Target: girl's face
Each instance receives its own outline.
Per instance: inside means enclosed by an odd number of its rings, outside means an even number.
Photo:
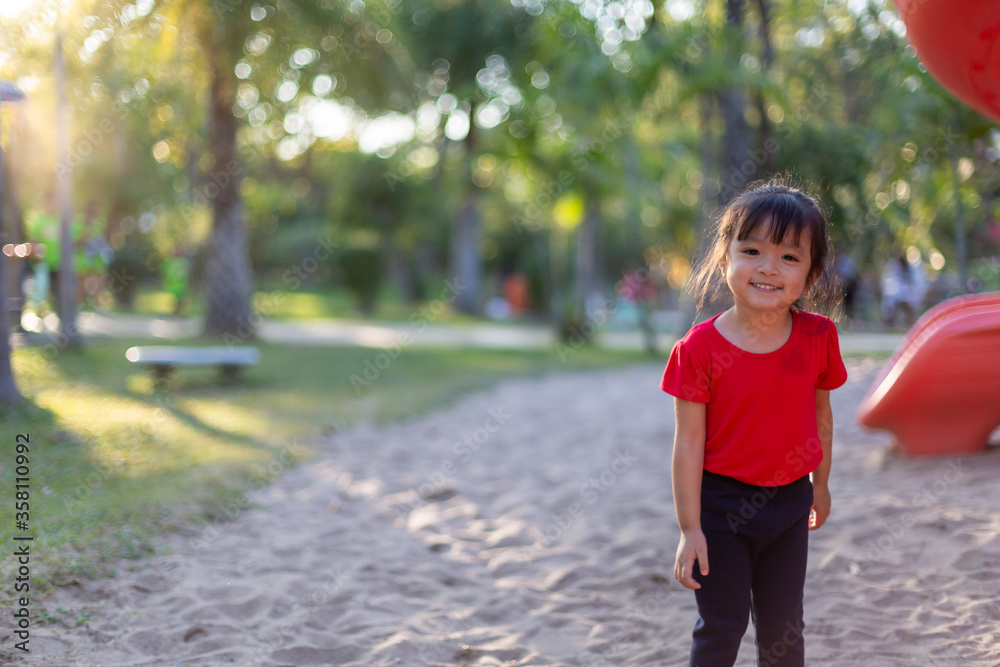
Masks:
[[[779,245],[766,239],[767,225],[760,225],[751,236],[743,240],[735,239],[731,242],[727,255],[726,281],[739,307],[761,312],[765,311],[786,310],[798,299],[809,286],[809,275],[811,267],[810,239],[808,232],[803,231],[798,240],[798,244],[794,244],[792,235],[788,234]]]

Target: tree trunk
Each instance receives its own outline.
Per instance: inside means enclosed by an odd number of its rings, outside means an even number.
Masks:
[[[0,193],[0,206],[7,206],[4,212],[6,223],[7,241],[0,242],[0,246],[11,243],[16,245],[27,242],[24,224],[24,216],[17,193],[19,184],[15,176],[16,171],[0,170],[0,179],[6,177],[6,181],[0,187],[6,188]],[[14,297],[21,306],[17,311],[19,315],[17,321],[11,321],[11,326],[17,326],[21,325],[20,315],[22,315],[25,302],[22,277],[27,263],[27,259],[19,259],[14,263],[15,269],[8,264],[8,279],[13,281],[9,288]],[[3,230],[0,226],[0,236],[4,235]],[[20,163],[15,156],[14,164]]]
[[[774,52],[771,40],[770,22],[772,9],[770,0],[757,0],[760,16],[759,35],[761,42],[761,66],[765,73],[770,72],[774,62]],[[767,102],[762,91],[756,91],[755,96],[756,103],[760,117],[760,126],[758,134],[758,146],[767,147],[772,135],[772,128],[767,113]],[[768,174],[774,173],[775,154],[765,149],[761,169]]]
[[[759,168],[749,159],[750,151],[750,132],[745,118],[746,102],[746,92],[738,85],[732,84],[721,89],[718,94],[720,109],[724,124],[722,172],[722,180],[720,194],[720,204],[724,206],[752,180]],[[742,34],[744,14],[744,0],[727,0],[727,62],[734,72],[740,67],[740,59],[743,53],[743,43]]]
[[[380,199],[378,203],[374,205],[376,227],[381,240],[380,245],[385,264],[385,268],[391,283],[405,304],[414,305],[418,302],[416,285],[410,263],[410,257],[412,253],[406,253],[399,246],[394,227],[398,223],[397,216],[391,205]]]
[[[0,251],[0,312],[0,354],[0,405],[11,405],[20,403],[23,399],[15,383],[11,362],[10,329],[10,319],[8,307],[7,264],[4,254]],[[0,244],[6,241],[6,236],[0,233]]]
[[[451,238],[451,275],[456,284],[457,289],[455,307],[460,313],[471,314],[478,313],[482,279],[482,261],[479,248],[481,231],[480,217],[478,208],[479,190],[472,180],[472,164],[476,148],[475,125],[474,121],[476,106],[474,102],[470,104],[469,117],[469,131],[464,141],[465,149],[464,169],[461,176],[465,192],[461,208],[453,224]]]
[[[7,406],[19,403],[24,399],[16,387],[11,364],[11,350],[9,338],[10,332],[10,319],[8,305],[9,294],[8,289],[7,263],[5,254],[0,249],[0,406]],[[0,248],[7,243],[5,220],[4,172],[2,146],[0,144]]]
[[[599,288],[599,273],[598,269],[599,253],[599,238],[600,216],[597,202],[593,198],[588,203],[585,216],[577,232],[575,298],[575,312],[581,320],[587,316],[587,298]]]
[[[699,113],[701,144],[701,163],[704,176],[700,199],[700,213],[697,219],[699,246],[695,254],[693,265],[697,265],[709,250],[709,233],[712,210],[709,197],[706,193],[710,186],[709,179],[710,175],[716,173],[717,158],[716,143],[712,137],[713,103],[714,97],[703,93],[699,98]],[[689,330],[703,313],[699,313],[688,289],[684,289],[680,292],[678,305],[679,317],[676,334],[682,335]]]
[[[468,192],[453,226],[451,241],[451,275],[457,289],[455,307],[460,313],[475,314],[479,309],[479,296],[481,285],[482,263],[479,250],[480,234],[480,224],[478,206],[478,192]]]
[[[961,193],[961,178],[959,173],[957,152],[952,145],[949,155],[952,171],[954,192],[953,199],[955,203],[955,242],[959,276],[959,289],[961,294],[967,293],[969,288],[968,253],[967,248],[967,236],[965,226],[965,216]]]
[[[206,290],[207,312],[204,330],[206,334],[224,336],[232,343],[232,336],[242,340],[254,338],[256,330],[251,310],[252,275],[243,205],[239,189],[242,172],[236,145],[238,122],[232,111],[235,101],[233,66],[227,66],[228,59],[220,43],[220,26],[218,22],[210,32],[211,42],[207,50],[211,75],[211,118],[210,147],[214,160],[212,171],[203,188],[203,196],[211,201],[214,215],[213,233],[206,266]]]
[[[0,184],[5,189],[0,195],[0,200],[6,208],[3,214],[6,215],[7,239],[4,244],[8,243],[21,244],[27,241],[25,232],[24,215],[17,193],[19,189],[19,182],[16,176],[16,170],[8,171],[4,170],[0,172],[0,178],[6,178],[5,184]],[[11,285],[14,296],[23,303],[22,281],[20,277],[21,270],[25,265],[27,260],[20,260],[17,265],[20,271],[11,274],[15,284]],[[19,164],[16,156],[13,164]],[[17,325],[21,322],[14,322],[13,325]]]
[[[642,184],[641,180],[639,151],[634,136],[629,132],[625,138],[623,159],[626,182],[627,210],[625,225],[626,244],[626,255],[629,260],[644,261],[643,250],[641,212]]]
[[[404,303],[414,306],[418,300],[416,287],[407,253],[402,252],[391,238],[391,232],[386,232],[386,236],[384,241],[385,247],[386,266],[392,282]]]
[[[73,214],[72,209],[72,174],[66,165],[70,164],[68,140],[68,109],[66,101],[65,66],[62,47],[61,34],[56,33],[55,55],[57,98],[56,138],[60,165],[65,165],[57,169],[57,193],[60,216],[60,254],[58,294],[58,312],[60,331],[59,339],[60,347],[71,348],[82,346],[82,340],[76,324],[77,310],[77,280],[75,268],[75,249],[71,226]]]

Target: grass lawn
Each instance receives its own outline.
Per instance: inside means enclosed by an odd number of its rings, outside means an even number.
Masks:
[[[324,446],[324,434],[361,420],[389,421],[422,413],[511,375],[611,367],[646,359],[637,353],[617,353],[584,348],[562,361],[556,351],[516,352],[406,349],[369,386],[357,391],[349,379],[353,373],[360,376],[381,350],[341,347],[296,348],[261,343],[262,363],[249,371],[239,386],[220,385],[215,368],[180,368],[170,389],[156,390],[147,374],[124,360],[128,342],[101,342],[47,360],[44,348],[16,349],[12,358],[19,387],[34,403],[0,413],[0,437],[5,455],[0,461],[0,485],[9,491],[0,511],[0,538],[10,546],[13,535],[32,535],[32,592],[36,597],[42,589],[83,576],[106,575],[116,558],[152,554],[157,533],[212,520],[225,520],[225,508],[262,480],[272,480],[285,466],[316,455]],[[15,441],[19,433],[30,436],[30,531],[14,530]],[[16,559],[0,560],[0,608],[9,604]]]
[[[279,283],[269,284],[265,282],[255,291],[253,300],[255,308],[273,318],[284,319],[337,318],[357,319],[362,317],[353,295],[345,289],[327,285],[304,285],[299,290],[289,291],[287,286]],[[391,321],[405,321],[414,313],[446,293],[442,285],[428,290],[428,297],[424,303],[417,305],[402,302],[390,288],[384,288],[380,296],[374,318]],[[173,314],[176,304],[174,297],[169,293],[152,284],[140,284],[136,290],[132,313],[146,315],[164,316]],[[201,290],[191,289],[183,315],[200,316],[206,311]],[[435,314],[434,321],[442,322],[482,321],[483,318],[460,314],[449,308]],[[114,307],[115,312],[128,312],[119,307]]]

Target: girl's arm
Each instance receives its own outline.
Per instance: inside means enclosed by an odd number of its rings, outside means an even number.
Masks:
[[[698,561],[703,576],[708,574],[709,566],[706,541],[700,524],[701,502],[701,489],[706,431],[706,404],[675,398],[675,434],[672,461],[672,482],[674,503],[681,532],[681,537],[675,560],[674,576],[685,588],[696,589],[701,587],[692,577],[694,562]]]
[[[810,518],[810,529],[815,530],[822,526],[829,516],[832,504],[828,483],[831,468],[832,458],[833,416],[829,396],[830,392],[825,390],[816,390],[816,406],[817,428],[823,454],[823,460],[811,475],[814,497],[814,501]]]

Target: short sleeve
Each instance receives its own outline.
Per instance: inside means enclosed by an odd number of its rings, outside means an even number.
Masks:
[[[699,364],[688,348],[686,341],[682,339],[675,344],[671,352],[660,386],[663,391],[683,400],[702,403],[708,403],[711,398],[709,383],[710,372]]]
[[[840,352],[839,339],[836,326],[830,321],[825,337],[825,343],[820,351],[819,371],[815,386],[819,390],[833,390],[843,385],[847,379],[847,372]]]

